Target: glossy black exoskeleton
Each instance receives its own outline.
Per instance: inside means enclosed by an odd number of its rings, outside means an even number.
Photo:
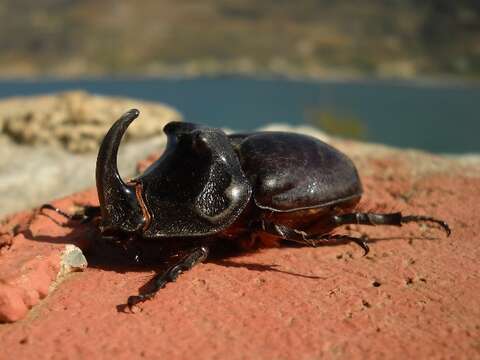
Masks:
[[[192,238],[191,247],[182,258],[165,272],[156,277],[153,291],[146,294],[129,297],[129,306],[150,298],[169,281],[174,281],[181,272],[189,269],[206,258],[211,245],[219,241],[236,241],[245,248],[266,247],[288,241],[310,246],[333,241],[353,241],[362,247],[366,254],[369,250],[365,239],[330,233],[335,227],[347,224],[382,225],[401,225],[408,222],[430,222],[439,225],[449,234],[450,230],[446,222],[425,216],[404,216],[400,213],[381,214],[356,212],[354,210],[362,195],[362,185],[355,166],[347,156],[331,146],[310,136],[281,132],[262,132],[227,135],[222,130],[181,122],[171,122],[163,128],[168,138],[166,150],[142,175],[125,183],[117,171],[117,153],[121,139],[130,123],[140,114],[135,108],[123,115],[110,129],[102,142],[97,159],[96,180],[100,206],[89,210],[91,214],[99,213],[100,229],[104,235],[135,239],[168,242],[181,238]]]

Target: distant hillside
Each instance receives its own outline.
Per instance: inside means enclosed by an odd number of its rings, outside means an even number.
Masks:
[[[480,0],[373,0],[369,1],[347,0],[261,0],[181,0],[101,0],[3,0],[0,4],[0,76],[56,75],[67,76],[115,74],[147,74],[159,75],[173,73],[194,74],[236,72],[245,73],[276,73],[313,76],[350,75],[396,76],[400,77],[448,75],[479,78],[480,74]]]

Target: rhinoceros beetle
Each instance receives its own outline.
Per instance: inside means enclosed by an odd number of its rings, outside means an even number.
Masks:
[[[309,246],[338,241],[351,241],[361,246],[366,254],[370,251],[365,239],[348,235],[330,234],[335,227],[348,224],[379,225],[400,225],[410,222],[430,222],[438,225],[450,235],[450,229],[446,222],[431,217],[414,215],[404,216],[400,213],[366,213],[354,211],[362,195],[362,185],[356,168],[351,160],[337,149],[313,137],[285,132],[260,132],[228,135],[221,130],[183,122],[170,122],[164,128],[168,141],[163,155],[138,177],[127,182],[122,181],[117,169],[117,153],[121,139],[130,124],[140,113],[134,108],[126,113],[111,126],[100,147],[96,167],[96,181],[100,207],[90,207],[82,219],[87,220],[97,217],[103,235],[159,242],[171,242],[181,238],[191,238],[191,248],[172,266],[154,278],[154,290],[144,295],[132,296],[127,300],[129,306],[153,297],[167,282],[174,281],[180,274],[206,259],[213,243],[221,241],[240,241],[244,248],[267,247],[287,241]]]

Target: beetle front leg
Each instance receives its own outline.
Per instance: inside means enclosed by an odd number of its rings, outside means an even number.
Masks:
[[[188,254],[182,259],[164,272],[157,275],[154,280],[154,286],[153,290],[145,294],[130,296],[128,299],[127,304],[130,309],[137,304],[153,298],[159,290],[163,288],[168,282],[174,282],[180,274],[192,268],[196,265],[204,261],[207,257],[210,249],[206,246],[201,246],[190,250]]]
[[[44,210],[48,209],[54,211],[71,221],[78,221],[83,224],[83,223],[87,223],[91,221],[100,216],[100,206],[89,206],[91,205],[84,206],[82,211],[74,214],[69,214],[56,207],[52,205],[47,203],[42,205],[39,209],[39,213],[42,214]]]
[[[363,213],[360,212],[354,213],[332,216],[332,220],[336,226],[351,224],[370,225],[387,225],[400,226],[403,224],[411,222],[420,223],[425,222],[433,223],[441,227],[446,233],[448,237],[451,233],[451,230],[448,224],[444,221],[428,216],[413,215],[403,216],[400,212],[383,214],[375,213]]]

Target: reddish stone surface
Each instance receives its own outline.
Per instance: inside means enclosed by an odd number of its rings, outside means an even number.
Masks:
[[[65,249],[65,244],[73,244],[83,248],[87,248],[89,229],[83,228],[73,232],[70,228],[60,226],[53,221],[66,221],[56,213],[49,212],[53,218],[48,218],[37,211],[23,212],[7,218],[0,229],[0,280],[0,322],[9,322],[16,321],[24,317],[30,308],[35,305],[49,293],[50,289],[54,287],[60,270],[62,253]],[[89,193],[79,194],[55,203],[57,206],[73,210],[73,204],[88,196],[94,202],[96,192],[90,191]]]
[[[480,358],[480,268],[477,261],[480,256],[480,170],[453,164],[445,169],[424,171],[419,164],[447,161],[434,157],[413,157],[389,154],[388,158],[357,156],[365,187],[362,208],[381,211],[401,210],[407,213],[428,214],[448,221],[454,232],[448,239],[442,232],[427,226],[406,225],[401,228],[381,227],[351,227],[351,231],[367,232],[372,239],[370,255],[363,257],[359,247],[349,244],[313,248],[278,248],[207,262],[182,275],[176,283],[169,284],[152,300],[142,305],[143,311],[133,314],[118,312],[117,305],[124,304],[128,296],[136,293],[154,274],[153,268],[132,270],[120,264],[112,266],[91,266],[85,272],[72,274],[44,299],[52,273],[58,250],[68,241],[85,248],[93,237],[91,224],[72,229],[59,226],[49,218],[39,215],[21,214],[13,217],[2,228],[4,232],[15,227],[18,234],[4,243],[0,259],[1,286],[17,286],[25,291],[21,296],[27,306],[39,302],[22,321],[0,325],[0,348],[9,350],[0,354],[0,358],[167,358],[290,359],[335,358]],[[93,203],[97,200],[91,191],[54,203],[69,212],[74,202]]]

